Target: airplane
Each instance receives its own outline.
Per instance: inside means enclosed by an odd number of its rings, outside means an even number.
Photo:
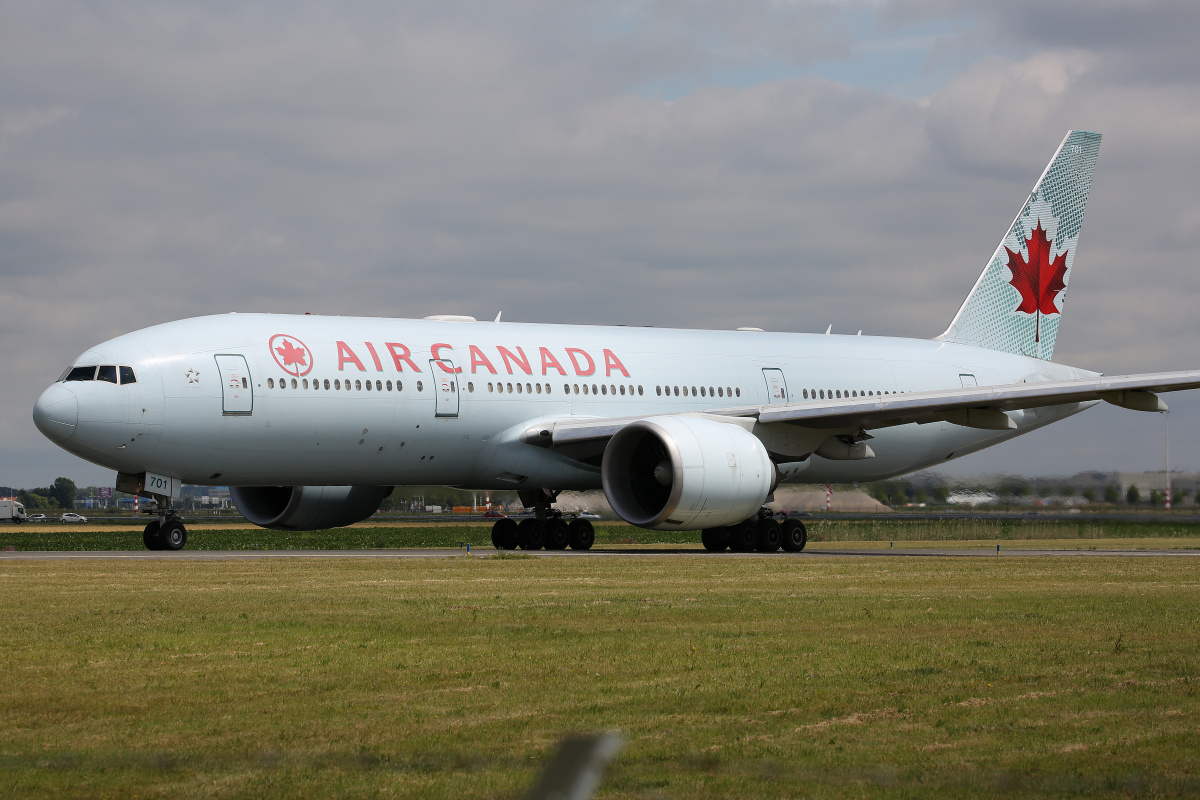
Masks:
[[[486,322],[452,314],[412,319],[233,313],[179,320],[121,335],[88,349],[37,399],[32,418],[45,437],[72,453],[117,472],[116,489],[156,500],[159,515],[144,528],[144,544],[150,550],[179,550],[188,531],[172,505],[182,484],[229,486],[232,499],[247,521],[272,530],[309,530],[348,525],[371,516],[396,485],[443,485],[480,490],[515,490],[534,517],[496,521],[491,538],[499,549],[589,549],[596,538],[591,523],[553,507],[560,491],[602,489],[615,513],[633,525],[660,530],[699,530],[706,550],[799,551],[808,538],[801,520],[779,523],[765,507],[781,482],[873,482],[942,464],[1074,415],[1102,401],[1143,412],[1167,410],[1158,393],[1200,388],[1200,370],[1111,377],[1051,361],[1101,137],[1076,129],[1067,134],[947,329],[931,339],[735,330],[731,331]]]

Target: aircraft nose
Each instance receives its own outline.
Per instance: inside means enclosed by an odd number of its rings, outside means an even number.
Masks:
[[[76,394],[59,382],[45,390],[36,402],[33,412],[33,419],[37,428],[48,438],[55,442],[66,442],[75,432],[78,420],[78,400]]]

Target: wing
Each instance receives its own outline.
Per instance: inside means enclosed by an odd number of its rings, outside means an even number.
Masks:
[[[795,443],[785,449],[792,452],[811,443],[810,452],[829,436],[907,424],[943,421],[974,428],[993,430],[1013,430],[1018,426],[1005,412],[1033,408],[1101,401],[1140,411],[1164,411],[1168,408],[1156,393],[1200,388],[1200,370],[1183,371],[953,389],[831,400],[814,400],[781,404],[715,409],[698,413],[747,426],[764,438],[780,440],[780,432],[797,433],[804,429],[814,435],[782,437]],[[541,423],[525,430],[522,441],[556,449],[581,460],[593,460],[601,454],[606,440],[629,423],[651,415],[608,418],[569,418]]]

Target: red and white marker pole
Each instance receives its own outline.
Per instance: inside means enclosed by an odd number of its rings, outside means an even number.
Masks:
[[[829,512],[831,511],[831,505],[832,487],[830,483],[827,483],[825,488],[826,490],[826,511]]]

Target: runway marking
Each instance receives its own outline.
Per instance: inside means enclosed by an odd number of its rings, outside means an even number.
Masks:
[[[711,553],[700,549],[662,549],[569,551],[512,551],[516,554],[544,558],[581,557],[648,557],[681,556],[697,558],[789,558],[928,557],[972,557],[976,558],[1041,557],[1200,557],[1200,550],[1043,550],[941,549],[818,550],[795,553]],[[497,555],[497,551],[485,550],[431,549],[393,550],[185,551],[0,551],[0,560],[13,561],[86,560],[154,560],[209,561],[270,559],[322,559],[341,558],[374,559],[422,559],[464,557],[487,558]]]

